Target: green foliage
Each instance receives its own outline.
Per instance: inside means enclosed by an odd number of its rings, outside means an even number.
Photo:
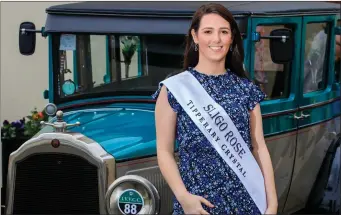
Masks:
[[[24,118],[21,119],[10,123],[8,120],[4,120],[3,124],[1,128],[1,138],[4,139],[11,139],[26,138],[30,138],[34,136],[41,128],[40,120],[41,121],[47,121],[48,119],[48,114],[47,116],[45,112],[38,112],[36,107],[35,109],[31,111],[31,115],[26,116],[27,120]]]
[[[24,128],[25,130],[24,134],[31,137],[35,135],[36,133],[40,131],[41,127],[40,121],[46,121],[48,120],[48,116],[44,111],[38,112],[36,108],[32,111],[31,110],[31,115],[27,116],[28,120],[29,119],[25,124]]]
[[[131,61],[132,58],[137,49],[139,42],[139,38],[136,36],[122,36],[121,38],[121,42],[123,45],[122,49],[122,53],[124,57],[124,62],[129,65],[130,65]]]

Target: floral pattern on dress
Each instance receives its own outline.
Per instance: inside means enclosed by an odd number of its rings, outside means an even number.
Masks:
[[[167,88],[168,101],[173,110],[177,113],[176,136],[176,140],[178,144],[179,160],[179,169],[181,177],[187,189],[190,193],[204,197],[214,205],[214,208],[210,208],[203,204],[204,209],[211,214],[260,214],[260,212],[241,182],[238,177],[218,153],[187,114],[170,91]],[[241,78],[229,70],[225,73],[220,75],[207,75],[199,72],[192,68],[187,69],[201,84],[207,92],[216,102],[222,106],[229,115],[232,120],[251,151],[252,149],[250,131],[249,110],[252,110],[258,103],[264,99],[266,95],[251,81],[245,78]],[[179,202],[174,197],[174,209],[173,214],[185,214]],[[160,84],[159,88],[152,96],[156,100],[163,84]]]

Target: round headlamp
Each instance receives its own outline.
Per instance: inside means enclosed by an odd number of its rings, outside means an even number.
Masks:
[[[54,116],[52,115],[56,114],[57,110],[58,110],[56,105],[52,103],[48,103],[45,107],[44,109],[46,114],[49,116]]]
[[[155,187],[151,182],[144,178],[140,176],[134,175],[127,175],[117,179],[110,186],[106,194],[106,202],[107,212],[110,214],[123,214],[127,215],[144,214],[158,214],[160,207],[160,197]]]

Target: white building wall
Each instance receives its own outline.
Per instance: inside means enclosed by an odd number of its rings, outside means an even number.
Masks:
[[[19,49],[19,36],[18,38],[20,24],[25,21],[32,21],[38,30],[45,25],[46,15],[45,9],[54,5],[70,3],[72,2],[1,2],[1,42],[1,53],[0,94],[0,124],[6,119],[10,121],[18,120],[30,114],[30,112],[35,106],[40,111],[49,101],[43,98],[43,91],[48,88],[48,40],[44,38],[39,34],[36,35],[36,49],[34,54],[30,56],[24,56],[20,54]],[[0,183],[2,188],[2,160],[0,159]],[[2,147],[0,147],[0,156],[2,153]]]
[[[1,124],[6,119],[11,121],[20,119],[30,114],[30,112],[36,106],[40,111],[49,100],[43,99],[43,91],[48,88],[48,39],[43,37],[39,34],[36,35],[36,49],[34,54],[30,56],[24,56],[19,53],[19,25],[25,21],[30,21],[34,23],[37,29],[41,29],[41,27],[45,25],[46,15],[45,9],[53,5],[64,4],[69,2],[1,2],[1,85],[0,83],[1,95],[0,114]]]

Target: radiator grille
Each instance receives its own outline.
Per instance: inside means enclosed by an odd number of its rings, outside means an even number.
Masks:
[[[48,153],[32,155],[21,161],[16,164],[16,174],[14,195],[13,214],[99,214],[99,200],[98,177],[97,167],[87,161],[83,158],[75,155],[67,154],[57,154]]]
[[[126,175],[138,175],[150,181],[155,187],[157,189],[160,196],[161,202],[160,210],[160,214],[171,214],[173,210],[173,194],[170,188],[167,183],[164,179],[159,168],[157,167],[152,167],[154,168],[149,168],[130,171],[127,172]]]

